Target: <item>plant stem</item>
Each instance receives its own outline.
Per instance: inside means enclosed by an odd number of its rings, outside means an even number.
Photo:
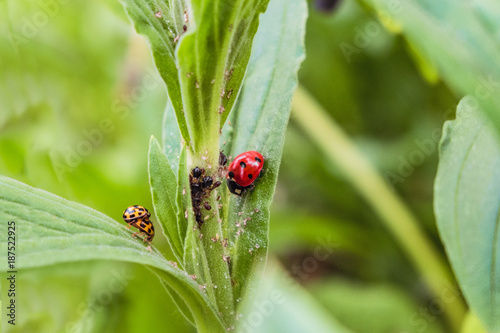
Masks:
[[[211,210],[207,211],[203,208],[204,216],[204,222],[201,228],[201,245],[207,259],[208,270],[212,284],[206,286],[208,293],[215,295],[216,306],[223,322],[229,327],[234,323],[235,317],[233,294],[228,264],[223,260],[224,248],[220,240],[223,235],[222,224],[218,222],[220,218],[220,210],[218,209],[217,194],[218,190],[214,190],[205,201],[211,206]],[[218,167],[219,148],[218,143],[218,131],[216,131],[216,140],[207,140],[201,152],[196,153],[188,152],[188,173],[196,166],[204,168],[207,174],[213,177]],[[205,159],[198,157],[204,155]],[[211,169],[207,168],[210,164]],[[209,145],[212,141],[213,145]]]
[[[413,264],[423,277],[437,299],[444,307],[445,314],[453,331],[458,332],[465,312],[465,305],[453,283],[452,275],[446,263],[434,245],[420,228],[417,220],[397,195],[389,186],[368,160],[343,131],[326,113],[323,109],[303,88],[299,87],[294,96],[292,104],[294,119],[317,145],[321,148],[329,160],[338,167],[345,177],[372,207],[403,249]],[[450,294],[455,295],[454,301],[449,300]]]

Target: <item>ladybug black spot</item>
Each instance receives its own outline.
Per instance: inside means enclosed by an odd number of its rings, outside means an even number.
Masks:
[[[147,227],[145,226],[147,225],[143,222],[141,222],[140,226],[143,228]]]
[[[234,172],[230,171],[228,174],[229,178],[234,178],[235,176]]]
[[[242,161],[241,160],[240,165],[243,169],[244,168],[246,167],[246,164]]]
[[[253,175],[252,174],[248,174],[248,178],[251,179],[253,178]]]
[[[130,215],[130,218],[133,218],[137,215],[134,213]]]
[[[255,160],[259,163],[261,163],[262,162],[260,158],[259,157],[255,157]]]

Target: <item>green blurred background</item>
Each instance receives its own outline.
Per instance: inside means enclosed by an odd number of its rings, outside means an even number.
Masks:
[[[0,173],[94,208],[120,221],[123,210],[132,203],[152,207],[147,176],[147,152],[150,135],[161,137],[161,122],[167,97],[164,86],[154,68],[146,41],[135,34],[119,1],[3,0],[0,4]],[[421,279],[369,206],[325,159],[321,152],[298,127],[292,116],[287,135],[277,190],[272,210],[270,251],[332,316],[355,332],[449,332],[439,316],[426,317],[419,308],[428,309],[431,297]],[[400,36],[388,33],[358,1],[340,1],[330,10],[319,10],[321,1],[311,2],[306,41],[307,57],[299,74],[300,84],[309,91],[347,132],[418,216],[428,234],[440,248],[432,208],[432,192],[437,163],[437,141],[443,121],[452,117],[457,100]],[[19,324],[7,332],[191,332],[193,328],[185,324],[156,277],[142,266],[104,262],[90,262],[26,271],[19,274]],[[341,45],[355,46],[363,29],[379,27],[361,48],[346,58]],[[307,262],[319,245],[328,252],[327,259],[312,264]],[[165,240],[159,234],[154,241],[164,252],[168,252]]]

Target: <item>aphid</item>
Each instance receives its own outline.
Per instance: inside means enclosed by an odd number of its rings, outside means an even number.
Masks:
[[[192,205],[194,214],[199,227],[210,217],[208,216],[203,217],[201,212],[202,208],[209,210],[212,208],[206,200],[210,195],[211,191],[221,185],[221,182],[219,181],[214,182],[214,179],[210,176],[205,175],[205,170],[196,166],[192,170],[189,176],[191,195]]]
[[[253,151],[248,151],[239,155],[233,160],[229,166],[226,178],[227,178],[227,185],[230,192],[240,196],[248,190],[252,190],[254,186],[253,183],[261,173],[264,162],[264,157],[259,152]]]
[[[192,170],[192,174],[194,178],[200,178],[204,171],[198,167],[196,167]]]
[[[192,183],[194,184],[191,184],[191,192],[194,199],[199,198],[203,191],[200,184],[196,183]]]
[[[213,184],[213,179],[209,176],[205,176],[207,177],[204,177],[201,183],[203,189],[208,188]]]
[[[123,216],[124,221],[129,225],[129,229],[132,226],[140,230],[132,235],[134,238],[138,234],[143,234],[147,236],[143,240],[150,244],[154,237],[155,233],[154,227],[152,223],[149,219],[151,215],[148,210],[144,207],[140,205],[131,205],[124,211]],[[150,251],[152,249],[149,247]]]
[[[228,71],[228,70],[225,71],[224,76],[225,80],[229,81],[232,77],[234,70],[234,68],[232,68],[232,69]]]
[[[219,165],[221,166],[225,166],[227,163],[227,158],[223,152],[221,151],[219,155]]]

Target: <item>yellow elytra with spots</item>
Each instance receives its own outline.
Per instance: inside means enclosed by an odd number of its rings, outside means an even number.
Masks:
[[[123,214],[123,218],[126,223],[140,230],[132,235],[134,237],[139,233],[144,233],[147,237],[143,240],[149,243],[153,240],[155,232],[154,227],[152,223],[149,219],[151,215],[148,210],[144,207],[140,205],[132,205],[125,210]]]

